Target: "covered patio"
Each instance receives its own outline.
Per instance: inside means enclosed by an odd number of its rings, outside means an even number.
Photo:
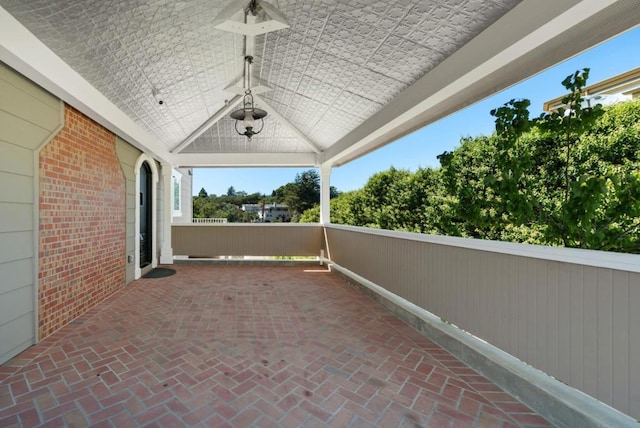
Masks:
[[[311,264],[294,267],[265,267],[210,265],[176,265],[177,274],[165,278],[137,280],[44,341],[22,353],[0,369],[0,426],[156,426],[165,427],[188,426],[332,426],[527,427],[550,426],[546,420],[345,282],[342,278],[321,266]]]
[[[0,425],[214,425],[373,425],[498,426],[550,424],[561,426],[637,426],[640,410],[640,268],[639,256],[379,230],[331,224],[329,205],[332,170],[640,24],[638,0],[567,0],[542,3],[536,0],[409,0],[366,2],[356,0],[108,1],[95,2],[0,0],[0,305]],[[319,224],[193,224],[191,169],[202,167],[318,167],[321,179]],[[308,256],[331,267],[333,273],[312,269],[254,266],[175,266],[179,273],[166,279],[139,279],[154,267],[199,257]]]

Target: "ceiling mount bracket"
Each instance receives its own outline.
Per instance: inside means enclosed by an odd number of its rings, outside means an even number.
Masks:
[[[263,0],[252,0],[247,4],[246,0],[232,0],[217,16],[213,22],[214,27],[220,30],[226,31],[247,36],[255,36],[291,27],[285,16],[277,8]],[[264,20],[258,21],[254,23],[248,23],[238,20],[241,14],[243,19],[249,13],[253,16],[261,15],[264,11]]]

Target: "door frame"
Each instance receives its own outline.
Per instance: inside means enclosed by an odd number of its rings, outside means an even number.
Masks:
[[[155,160],[146,154],[142,153],[138,158],[135,165],[135,183],[136,194],[134,195],[135,219],[135,236],[134,241],[135,247],[134,264],[135,262],[134,273],[134,279],[138,279],[142,276],[143,272],[154,268],[158,265],[157,248],[158,233],[157,220],[157,185],[159,178],[158,169]],[[144,268],[140,268],[140,242],[139,238],[140,232],[140,208],[139,195],[141,191],[141,187],[140,172],[142,164],[146,161],[151,170],[151,179],[152,187],[151,196],[151,226],[152,230],[151,237],[152,241],[151,252],[151,264]]]

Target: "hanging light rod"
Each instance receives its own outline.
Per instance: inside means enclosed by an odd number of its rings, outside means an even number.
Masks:
[[[244,77],[245,81],[245,93],[243,99],[243,108],[233,111],[230,115],[231,118],[235,120],[235,129],[238,134],[246,136],[250,142],[254,135],[258,134],[264,129],[264,123],[263,119],[268,115],[266,111],[255,107],[253,96],[251,92],[251,66],[253,62],[253,56],[245,56],[244,61],[245,59]],[[255,127],[255,122],[260,119],[260,127],[256,132]],[[238,125],[241,121],[245,131],[238,130]]]

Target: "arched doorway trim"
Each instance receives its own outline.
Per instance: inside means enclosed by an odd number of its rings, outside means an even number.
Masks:
[[[135,263],[134,278],[137,279],[142,276],[142,269],[140,266],[140,249],[141,251],[140,238],[141,227],[140,220],[140,195],[143,190],[141,187],[141,169],[144,163],[147,163],[151,171],[151,238],[152,242],[151,249],[151,268],[156,267],[158,263],[157,254],[157,242],[158,238],[157,223],[157,185],[159,177],[158,169],[155,160],[146,154],[142,153],[138,158],[135,166],[136,190],[136,194],[134,198],[135,214]]]

